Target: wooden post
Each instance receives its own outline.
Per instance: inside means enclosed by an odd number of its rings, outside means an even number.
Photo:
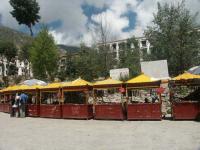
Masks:
[[[36,95],[36,106],[38,103],[38,89],[35,90],[36,94],[35,97]]]
[[[61,96],[62,102],[64,105],[64,91],[62,87]]]
[[[84,94],[86,94],[86,104],[88,104],[89,95],[89,91],[88,90],[85,92],[88,92]]]
[[[40,91],[39,99],[41,105],[41,99],[42,93],[40,89],[39,93]]]
[[[129,100],[128,93],[128,88],[126,86],[126,97],[125,95],[126,99],[126,104],[128,104],[129,103],[128,98]]]
[[[60,95],[59,95],[58,102],[59,100],[59,106],[61,103]],[[59,94],[60,94],[61,91],[60,92],[60,87],[58,90],[57,96]]]

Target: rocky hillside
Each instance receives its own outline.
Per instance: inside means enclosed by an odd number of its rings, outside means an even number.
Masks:
[[[25,44],[30,42],[34,39],[28,35],[23,33],[7,27],[1,26],[0,27],[0,41],[13,41],[16,45],[16,46],[20,47]]]
[[[3,26],[0,25],[0,41],[9,41],[13,42],[12,41],[19,47],[23,46],[25,44],[33,41],[33,38],[27,34],[23,33],[7,27]],[[62,45],[58,45],[59,51],[61,53],[70,52],[74,53],[78,52],[80,48],[75,46]]]

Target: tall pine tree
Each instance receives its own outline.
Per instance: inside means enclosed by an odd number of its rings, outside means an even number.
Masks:
[[[30,58],[32,66],[34,76],[39,79],[46,80],[54,80],[54,79],[57,69],[58,52],[57,47],[54,42],[52,35],[50,35],[47,28],[43,28],[42,30],[37,36],[33,42],[33,44],[30,50]]]

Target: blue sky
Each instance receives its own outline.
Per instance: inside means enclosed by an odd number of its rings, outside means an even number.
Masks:
[[[98,25],[101,21],[109,32],[108,40],[117,40],[131,37],[132,36],[143,36],[144,31],[148,25],[151,25],[153,17],[153,13],[157,12],[157,2],[164,3],[177,3],[178,0],[175,2],[172,0],[66,0],[37,0],[40,6],[40,12],[41,18],[40,23],[35,26],[33,30],[37,35],[43,23],[49,27],[50,32],[54,37],[56,42],[60,44],[74,45],[78,45],[83,42],[89,45],[93,44],[99,41],[99,36],[97,30]],[[28,28],[24,25],[19,25],[13,17],[9,13],[12,9],[9,3],[9,0],[1,0],[0,11],[0,24],[29,34]],[[200,0],[186,0],[186,7],[193,13],[199,11],[200,4]],[[197,21],[200,23],[200,18],[198,15]]]

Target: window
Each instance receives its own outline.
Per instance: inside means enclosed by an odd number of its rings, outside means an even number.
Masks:
[[[141,43],[142,47],[146,47],[147,45],[147,44],[146,40],[142,40]]]
[[[58,94],[57,93],[45,92],[43,94],[42,92],[41,103],[44,104],[59,104]]]
[[[86,94],[82,91],[73,91],[71,92],[64,92],[64,103],[68,103],[79,104],[84,104],[86,101]]]
[[[159,97],[155,89],[137,89],[139,90],[134,89],[130,89],[128,90],[128,94],[129,102],[132,103],[152,103],[159,102]]]
[[[94,91],[94,95],[97,103],[120,103],[122,99],[122,94],[120,93],[118,88],[114,88],[110,89],[101,89],[103,90],[99,89]]]
[[[112,47],[115,51],[116,49],[116,44],[112,44]]]

